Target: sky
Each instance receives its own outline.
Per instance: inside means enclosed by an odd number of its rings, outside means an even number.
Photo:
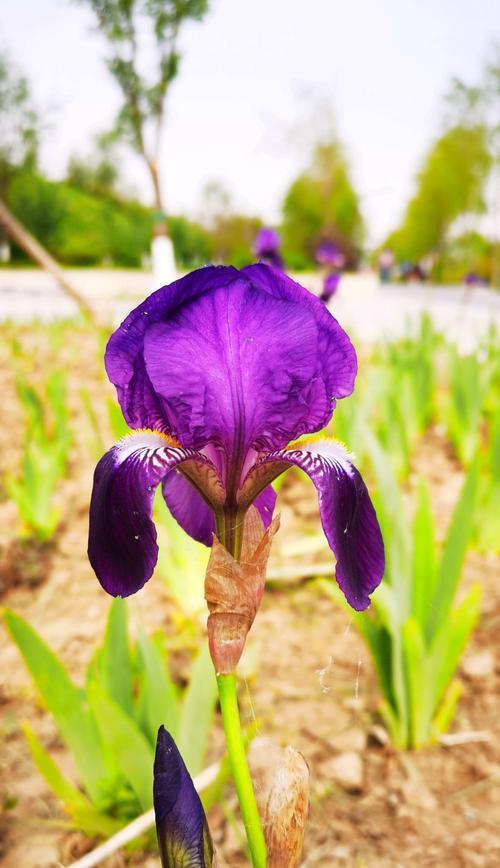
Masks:
[[[229,191],[234,209],[262,216],[267,222],[279,222],[282,199],[293,177],[306,165],[316,128],[311,104],[334,112],[337,132],[344,145],[367,222],[370,242],[375,245],[398,223],[413,188],[415,174],[442,121],[442,98],[453,75],[474,82],[495,42],[500,43],[500,12],[497,0],[289,0],[212,0],[209,13],[201,23],[187,23],[181,38],[182,57],[179,76],[170,92],[162,153],[162,175],[167,211],[202,217],[202,190],[208,182],[219,181]],[[62,177],[70,154],[89,154],[94,136],[110,128],[119,104],[119,94],[105,66],[106,45],[96,30],[88,4],[74,0],[0,0],[0,45],[29,79],[37,105],[43,110],[46,126],[43,137],[42,166],[51,177]],[[148,179],[138,159],[123,150],[120,170],[145,202],[151,195]]]

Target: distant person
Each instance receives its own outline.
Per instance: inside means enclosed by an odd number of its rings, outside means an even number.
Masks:
[[[284,268],[280,251],[281,243],[280,237],[277,231],[269,227],[262,227],[258,232],[254,244],[254,254],[259,260],[280,270]]]
[[[323,288],[320,298],[326,304],[335,294],[339,287],[341,276],[341,271],[345,264],[345,256],[335,243],[330,240],[322,240],[317,245],[315,249],[315,259],[317,264],[324,270],[323,281]]]
[[[384,249],[380,254],[378,258],[378,264],[379,278],[381,283],[389,283],[392,278],[392,272],[394,265],[394,255],[392,251],[388,249]]]

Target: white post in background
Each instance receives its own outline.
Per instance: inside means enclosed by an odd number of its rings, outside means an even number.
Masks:
[[[164,214],[159,213],[155,222],[153,234],[151,254],[152,258],[153,286],[153,290],[172,282],[177,278],[177,272],[175,263],[173,243],[167,232],[166,222]]]

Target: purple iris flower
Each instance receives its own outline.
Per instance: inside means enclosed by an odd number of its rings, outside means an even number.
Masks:
[[[215,863],[212,842],[207,822],[200,799],[180,753],[171,735],[161,726],[158,732],[154,765],[153,797],[159,849],[163,868],[211,868]]]
[[[339,286],[341,276],[338,272],[334,271],[327,274],[324,280],[322,293],[320,297],[321,301],[327,303],[336,293]]]
[[[254,245],[254,253],[257,258],[281,270],[283,267],[283,263],[280,251],[281,240],[277,231],[269,227],[262,227],[257,234]]]
[[[335,243],[331,241],[326,240],[318,243],[315,250],[315,258],[318,265],[337,268],[342,268],[345,262],[344,256]]]
[[[139,590],[152,575],[157,559],[156,529],[151,519],[154,493],[160,482],[167,506],[186,533],[210,547],[215,532],[229,551],[237,551],[246,511],[253,503],[267,528],[271,520],[276,497],[270,482],[293,465],[302,469],[317,487],[323,531],[336,557],[336,578],[349,603],[357,610],[365,609],[384,572],[384,547],[377,519],[365,485],[348,452],[339,442],[325,438],[292,442],[302,435],[320,430],[329,422],[337,400],[352,393],[357,369],[356,353],[346,333],[318,299],[285,275],[261,263],[238,270],[232,267],[206,266],[155,292],[132,312],[110,338],[104,357],[107,373],[116,390],[125,419],[133,431],[105,453],[96,468],[90,511],[89,559],[103,587],[113,596],[127,596]]]

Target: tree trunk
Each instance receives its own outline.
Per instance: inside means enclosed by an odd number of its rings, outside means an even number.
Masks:
[[[34,262],[53,276],[63,290],[77,305],[86,320],[95,326],[95,318],[92,310],[80,293],[69,280],[55,259],[45,249],[22,225],[14,216],[7,207],[4,202],[0,201],[0,223],[4,228],[7,234],[23,249]]]

